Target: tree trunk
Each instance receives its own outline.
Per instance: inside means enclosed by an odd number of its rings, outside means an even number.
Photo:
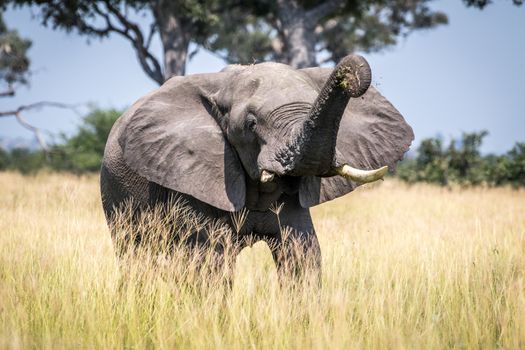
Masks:
[[[167,1],[156,1],[152,6],[153,12],[159,32],[163,48],[164,67],[163,74],[165,81],[173,76],[181,76],[185,75],[185,71],[189,45],[190,41],[191,28],[181,19],[175,15],[176,11]]]
[[[309,23],[307,13],[296,1],[282,0],[278,0],[278,15],[283,36],[285,56],[284,54],[285,63],[290,65],[295,68],[303,68],[317,66],[315,47],[315,38],[314,27],[315,23]]]

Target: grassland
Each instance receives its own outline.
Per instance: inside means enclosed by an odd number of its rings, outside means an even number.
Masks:
[[[268,248],[260,243],[244,250],[237,260],[234,289],[228,294],[216,278],[187,274],[188,268],[177,259],[166,265],[150,265],[141,260],[131,261],[125,274],[118,267],[101,209],[96,176],[78,177],[43,173],[32,178],[4,172],[0,176],[0,348],[76,349],[145,348],[245,349],[249,348],[290,349],[315,348],[319,349],[386,348],[435,349],[452,348],[525,349],[525,192],[508,189],[445,189],[423,185],[408,187],[392,180],[359,190],[343,198],[312,209],[323,253],[323,277],[321,291],[312,288],[280,289]]]

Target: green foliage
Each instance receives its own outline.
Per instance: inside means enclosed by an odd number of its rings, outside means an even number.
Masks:
[[[334,13],[330,16],[323,19],[319,25],[322,29],[319,38],[319,44],[327,49],[329,56],[327,60],[336,63],[349,53],[358,51],[365,52],[377,52],[397,44],[398,37],[405,37],[415,30],[429,29],[448,23],[448,18],[445,13],[438,11],[433,11],[429,5],[429,1],[391,0],[375,0],[373,1],[347,1],[343,11]]]
[[[314,39],[317,51],[327,53],[328,56],[323,63],[330,62],[336,63],[345,56],[355,51],[376,52],[396,44],[398,37],[404,37],[415,30],[432,28],[449,22],[445,13],[431,10],[427,0],[353,0],[341,1],[341,8],[331,12],[314,23],[307,22],[307,31],[315,31]],[[277,1],[267,0],[242,1],[242,6],[220,16],[222,20],[213,25],[216,35],[208,37],[205,46],[215,52],[224,52],[224,58],[231,63],[249,64],[255,61],[275,60],[287,63],[284,58],[292,53],[287,51],[280,16]],[[309,20],[308,11],[315,9],[327,2],[322,0],[297,0],[297,6],[305,11],[305,21]]]
[[[400,178],[408,182],[412,182],[423,181],[445,185],[447,184],[447,178],[446,174],[447,170],[446,159],[445,153],[442,146],[442,141],[439,139],[424,139],[421,143],[418,149],[418,156],[414,159],[408,159],[402,162],[398,167],[397,173]]]
[[[113,109],[105,110],[99,109],[95,109],[84,118],[83,123],[79,128],[77,134],[69,138],[64,136],[64,143],[54,147],[52,151],[52,165],[54,169],[68,170],[76,172],[91,171],[99,171],[106,141],[112,126],[121,113],[120,111]]]
[[[10,162],[10,154],[2,148],[0,148],[0,170],[8,169],[7,168]]]
[[[27,84],[27,75],[30,63],[27,52],[31,45],[31,41],[27,39],[21,38],[16,30],[9,30],[6,26],[3,20],[1,9],[0,10],[0,83],[5,83],[10,87],[15,83]]]
[[[32,151],[28,149],[24,148],[15,148],[8,153],[4,151],[0,152],[4,154],[2,155],[0,153],[0,158],[4,157],[3,162],[0,159],[0,170],[13,170],[21,172],[23,174],[33,174],[42,169],[46,167],[46,159],[45,154],[41,151]]]
[[[90,37],[107,37],[114,31],[108,26],[103,25],[107,18],[116,29],[126,31],[121,26],[123,22],[114,19],[121,15],[128,17],[124,20],[131,24],[135,25],[130,14],[134,12],[144,17],[149,10],[150,12],[153,5],[162,7],[166,13],[175,13],[179,18],[192,23],[194,30],[193,35],[204,34],[209,26],[217,21],[217,16],[212,12],[220,5],[220,1],[214,0],[186,0],[170,1],[160,0],[153,2],[149,0],[112,0],[98,1],[86,0],[64,1],[26,0],[5,0],[3,5],[24,6],[29,6],[40,9],[38,16],[44,26],[63,29],[68,32],[76,31],[80,34]],[[124,33],[130,36],[131,33]]]
[[[460,145],[458,146],[456,141],[451,142],[446,154],[446,159],[448,163],[448,177],[450,181],[464,185],[476,185],[482,183],[485,179],[483,171],[483,161],[479,149],[485,136],[489,135],[487,131],[483,131],[478,133],[463,133]]]
[[[445,13],[433,10],[429,5],[430,0],[341,0],[328,2],[323,0],[293,0],[293,7],[299,12],[289,13],[275,0],[250,0],[244,1],[222,0],[180,0],[176,1],[118,0],[94,1],[81,0],[71,1],[6,0],[3,5],[28,6],[38,10],[37,15],[43,24],[69,32],[74,31],[87,37],[105,38],[112,33],[118,34],[131,41],[139,56],[148,55],[148,61],[140,61],[146,73],[160,83],[164,81],[155,76],[160,67],[159,61],[149,50],[148,30],[142,27],[132,18],[136,15],[143,17],[152,17],[151,28],[155,28],[154,35],[184,37],[186,51],[190,42],[213,52],[230,63],[248,64],[258,61],[273,60],[289,64],[296,52],[287,42],[290,28],[285,26],[283,18],[299,17],[305,32],[314,34],[307,36],[313,50],[327,54],[325,62],[337,62],[349,53],[358,51],[371,52],[396,44],[399,37],[404,37],[416,30],[431,28],[449,22]],[[178,31],[169,32],[170,26],[163,25],[167,18],[177,21]],[[162,38],[163,49],[176,50],[167,47]]]
[[[264,20],[254,15],[249,14],[241,15],[244,11],[240,9],[233,9],[231,12],[222,16],[222,21],[218,23],[214,26],[215,35],[206,39],[203,45],[210,51],[218,53],[226,62],[231,63],[251,64],[257,61],[264,61],[279,60],[272,46],[273,29],[266,24]]]
[[[506,167],[507,171],[507,181],[514,186],[521,186],[525,185],[525,143],[517,143],[512,150],[508,152],[507,157],[508,159],[508,163]]]
[[[463,133],[461,140],[452,140],[447,148],[444,147],[442,141],[436,138],[431,138],[423,140],[418,148],[416,157],[406,159],[399,164],[397,171],[397,176],[408,183],[421,182],[426,182],[444,185],[454,184],[465,185],[476,185],[485,184],[491,186],[497,186],[509,184],[516,187],[525,186],[525,143],[517,143],[512,150],[505,155],[493,155],[481,156],[480,149],[484,138],[489,134],[485,130],[477,133]]]

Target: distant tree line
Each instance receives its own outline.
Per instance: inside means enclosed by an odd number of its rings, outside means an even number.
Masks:
[[[401,162],[397,169],[397,176],[408,183],[423,182],[433,183],[445,186],[453,184],[464,185],[485,185],[492,186],[511,185],[515,187],[525,186],[525,143],[518,143],[509,151],[505,154],[501,155],[490,154],[485,156],[481,154],[480,149],[483,139],[488,135],[487,131],[470,133],[463,133],[461,139],[451,141],[446,147],[440,138],[428,138],[423,140],[417,149],[416,156],[407,158]]]
[[[446,146],[441,138],[425,138],[417,148],[415,156],[404,159],[397,168],[396,176],[407,183],[426,182],[445,186],[455,184],[464,186],[475,185],[501,186],[506,185],[517,187],[525,186],[525,143],[518,143],[509,151],[502,155],[481,155],[480,148],[484,138],[489,134],[485,131],[470,133],[464,133],[459,140],[452,140]],[[106,141],[112,126],[122,112],[114,109],[94,109],[85,117],[76,134],[71,136],[61,135],[61,142],[49,147],[49,152],[19,148],[8,151],[0,148],[0,170],[10,170],[30,174],[46,169],[53,171],[64,171],[76,173],[94,172],[99,171]]]

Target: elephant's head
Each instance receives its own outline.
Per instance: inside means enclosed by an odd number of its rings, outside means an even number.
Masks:
[[[283,193],[298,194],[302,206],[309,207],[340,196],[353,190],[359,183],[377,180],[384,175],[388,166],[394,166],[407,150],[413,138],[412,130],[393,106],[370,85],[371,73],[367,63],[361,56],[347,56],[334,69],[316,68],[296,70],[284,64],[268,63],[246,66],[230,66],[218,73],[172,78],[161,87],[135,104],[122,118],[124,128],[119,140],[127,164],[145,178],[171,189],[185,193],[224,210],[234,211],[246,206],[250,209],[265,210]]]

